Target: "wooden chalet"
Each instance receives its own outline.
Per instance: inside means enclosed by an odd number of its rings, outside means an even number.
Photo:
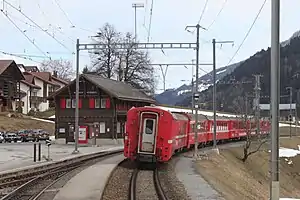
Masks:
[[[15,103],[17,102],[21,102],[21,98],[25,95],[26,95],[26,92],[20,90],[20,81],[25,80],[25,79],[17,64],[12,60],[0,60],[0,112],[6,111],[10,111],[14,110],[19,106]]]
[[[121,138],[124,131],[127,111],[134,106],[136,107],[150,105],[156,101],[144,93],[134,88],[129,84],[101,77],[101,76],[89,74],[82,74],[79,78],[80,82],[79,93],[79,126],[88,126],[89,138],[109,138],[114,139]],[[56,117],[55,121],[56,131],[56,138],[66,138],[66,142],[74,142],[75,103],[75,96],[76,82],[75,80],[56,92],[48,98],[49,100],[54,99],[56,107],[55,113]]]

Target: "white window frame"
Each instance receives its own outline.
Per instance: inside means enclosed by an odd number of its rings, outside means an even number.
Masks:
[[[37,96],[37,91],[32,91],[32,95],[30,96]]]
[[[99,133],[101,134],[105,134],[106,132],[106,123],[104,122],[100,122],[99,125]],[[104,125],[104,130],[100,128]]]
[[[71,107],[72,105],[72,108],[76,108],[76,99],[72,99],[71,105],[72,103]]]
[[[117,132],[118,134],[121,133],[121,122],[117,122]]]
[[[71,99],[66,99],[66,108],[71,108],[72,106],[72,104]]]
[[[101,108],[106,108],[106,98],[101,98],[101,102],[100,100],[101,106],[100,104]]]
[[[95,108],[100,108],[100,106],[101,102],[99,98],[97,98],[93,101],[95,101]]]

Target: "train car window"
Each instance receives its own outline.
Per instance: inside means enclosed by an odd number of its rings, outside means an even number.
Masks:
[[[145,125],[145,133],[148,134],[153,134],[153,130],[154,120],[150,119],[147,119]]]

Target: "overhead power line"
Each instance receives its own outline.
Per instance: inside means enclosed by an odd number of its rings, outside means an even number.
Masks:
[[[150,13],[150,19],[149,23],[148,34],[147,41],[149,42],[151,30],[152,20],[153,12],[153,8],[154,0],[152,0],[151,4]]]
[[[9,3],[5,0],[3,0],[3,4],[4,3],[8,5],[14,9],[18,11],[26,18],[39,28],[41,30],[51,37],[58,43],[63,47],[74,54],[74,52],[72,51],[61,42],[58,40],[53,36],[46,30],[45,30],[33,20],[20,10],[11,4]]]
[[[208,3],[208,0],[206,0],[206,1],[203,8],[199,19],[198,23],[199,25],[202,19],[206,8]]]
[[[228,0],[224,0],[224,1],[222,5],[220,10],[214,19],[211,23],[207,28],[209,31],[210,29],[216,21],[221,13],[225,7],[226,4]]]
[[[70,19],[67,14],[60,5],[58,1],[59,0],[53,0],[61,11],[65,16],[67,20],[68,20],[72,27],[76,27],[75,26]]]
[[[10,53],[3,51],[0,50],[0,53],[6,55],[17,57],[22,59],[29,60],[33,62],[41,64],[42,62],[37,61],[32,59],[31,57],[30,59],[31,55],[27,55],[23,54],[24,55],[19,55],[11,53]]]
[[[29,38],[25,33],[25,32],[20,29],[16,23],[14,23],[14,21],[9,17],[7,17],[9,16],[5,14],[3,10],[0,11],[4,14],[4,15],[17,29],[31,42],[41,53],[47,57],[49,57],[41,48],[34,43],[34,41]]]
[[[245,36],[243,40],[234,54],[229,61],[227,65],[227,67],[230,63],[231,65],[231,63],[237,54],[247,38],[255,24],[261,12],[264,7],[267,0],[264,0],[263,4],[262,5],[259,10],[259,11],[256,16],[253,22]]]

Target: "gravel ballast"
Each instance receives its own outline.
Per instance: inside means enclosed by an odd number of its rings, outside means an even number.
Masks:
[[[128,195],[130,182],[131,176],[133,172],[136,164],[128,160],[127,160],[123,162],[112,172],[112,173],[103,193],[101,200],[126,200],[128,199]]]
[[[136,194],[137,200],[159,200],[156,192],[153,177],[153,171],[151,170],[140,170],[137,177],[136,187]]]
[[[191,199],[188,195],[184,186],[178,179],[176,175],[175,169],[175,165],[179,158],[175,157],[167,163],[160,165],[159,170],[159,178],[163,189],[167,197],[172,200],[191,200]]]

